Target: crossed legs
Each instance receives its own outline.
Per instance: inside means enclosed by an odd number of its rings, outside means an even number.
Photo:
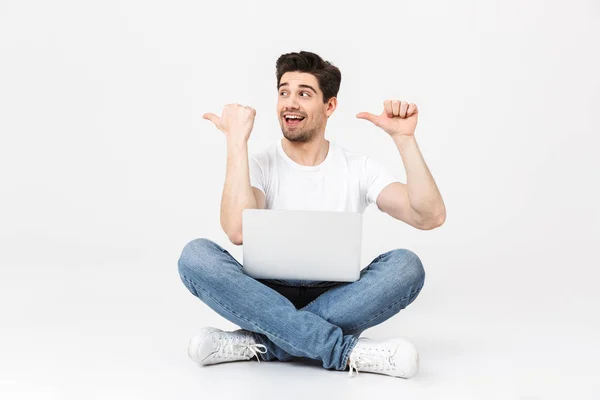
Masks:
[[[265,360],[287,361],[295,357],[303,357],[321,360],[324,368],[342,370],[346,368],[349,355],[363,331],[388,319],[414,301],[424,284],[425,274],[421,260],[411,250],[401,249],[392,250],[377,257],[362,271],[358,281],[349,283],[344,282],[334,286],[301,309],[297,309],[291,301],[270,287],[243,273],[241,264],[222,247],[208,239],[195,239],[185,246],[178,262],[180,277],[190,292],[220,315],[244,329],[253,332],[258,342],[266,346],[267,352],[260,357]]]

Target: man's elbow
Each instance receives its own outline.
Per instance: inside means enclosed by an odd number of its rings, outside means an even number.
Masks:
[[[444,212],[437,217],[428,219],[428,220],[421,223],[419,227],[419,229],[424,230],[431,230],[437,228],[441,226],[445,223],[446,217],[446,213]]]
[[[243,240],[242,233],[240,232],[236,232],[229,235],[228,236],[229,239],[231,243],[232,243],[235,245],[241,245],[243,244]]]
[[[240,227],[229,224],[222,220],[221,222],[221,226],[223,230],[223,231],[227,236],[230,242],[236,245],[241,245],[242,243],[242,234],[241,225]]]

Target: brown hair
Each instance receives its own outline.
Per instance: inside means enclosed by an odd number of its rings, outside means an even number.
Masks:
[[[320,89],[323,93],[323,103],[327,103],[331,97],[337,97],[341,81],[341,73],[339,69],[328,61],[324,61],[320,56],[314,53],[306,51],[302,51],[284,54],[279,57],[276,64],[277,87],[279,87],[280,81],[284,73],[289,72],[302,72],[309,73],[315,76],[318,82]]]

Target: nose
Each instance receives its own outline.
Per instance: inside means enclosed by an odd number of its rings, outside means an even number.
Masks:
[[[296,110],[299,108],[299,104],[298,99],[294,96],[290,96],[286,99],[285,100],[284,105],[284,109],[291,109]]]

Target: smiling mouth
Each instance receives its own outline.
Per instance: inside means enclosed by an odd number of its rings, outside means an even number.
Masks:
[[[285,125],[289,127],[294,127],[300,124],[305,118],[306,117],[296,116],[286,116],[284,117]]]
[[[285,116],[284,118],[286,122],[295,122],[293,121],[299,122],[303,120],[304,120],[305,117],[299,116]]]

